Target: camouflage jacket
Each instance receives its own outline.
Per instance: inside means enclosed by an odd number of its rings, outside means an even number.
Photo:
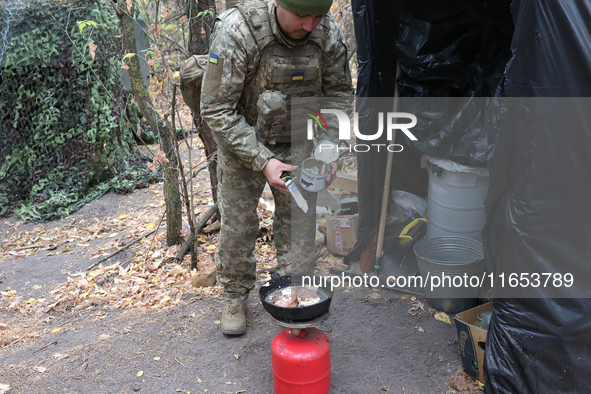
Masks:
[[[260,45],[243,15],[237,8],[233,8],[217,17],[210,49],[210,61],[204,76],[201,100],[201,115],[213,131],[218,147],[222,168],[225,160],[237,161],[256,171],[261,171],[270,158],[274,157],[272,149],[255,129],[253,111],[257,99],[267,82],[260,80],[261,57],[269,56],[261,52]],[[316,29],[325,29],[320,36],[323,42],[319,46],[309,38],[315,34],[312,32],[306,41],[296,43],[285,38],[280,30],[276,19],[274,2],[270,1],[266,6],[273,37],[274,52],[302,50],[313,45],[319,58],[315,60],[318,83],[314,95],[328,97],[352,97],[354,93],[348,63],[347,50],[343,34],[334,20],[326,15]],[[289,97],[298,97],[302,95],[290,94]]]

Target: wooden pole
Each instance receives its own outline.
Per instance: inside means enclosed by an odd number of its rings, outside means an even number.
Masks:
[[[382,197],[381,211],[379,224],[377,241],[376,256],[375,271],[379,270],[379,262],[383,249],[385,230],[387,213],[390,191],[393,158],[394,152],[389,149],[387,156],[385,179]],[[395,88],[393,108],[394,112],[397,112],[398,108],[398,104],[399,92],[397,83],[395,83]],[[394,144],[396,137],[396,128],[393,132],[390,144]],[[397,79],[400,73],[400,69],[397,64],[396,79]]]

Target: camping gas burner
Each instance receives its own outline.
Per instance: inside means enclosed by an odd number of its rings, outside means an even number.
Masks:
[[[309,321],[290,321],[280,320],[272,316],[270,317],[280,325],[284,327],[274,338],[271,344],[271,354],[273,377],[273,385],[276,393],[294,394],[299,393],[313,393],[324,394],[329,392],[331,385],[330,341],[324,332],[314,326],[322,324],[329,318],[329,311]]]
[[[328,311],[323,314],[313,319],[305,321],[289,321],[281,320],[271,316],[271,319],[277,323],[281,326],[287,328],[296,329],[300,329],[300,330],[313,327],[316,327],[324,323],[330,316],[330,312]]]

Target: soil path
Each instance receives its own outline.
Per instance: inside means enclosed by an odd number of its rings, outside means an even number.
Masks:
[[[271,340],[282,330],[263,309],[255,291],[250,295],[247,333],[239,337],[224,337],[219,326],[221,298],[192,290],[184,294],[179,302],[169,308],[114,308],[97,303],[86,304],[84,308],[72,306],[43,313],[27,313],[10,307],[9,289],[24,299],[50,297],[53,290],[75,272],[86,270],[93,254],[115,239],[124,244],[144,231],[123,230],[117,237],[89,237],[88,241],[67,238],[80,233],[86,224],[98,221],[104,226],[115,223],[122,213],[141,213],[143,221],[158,222],[162,209],[157,202],[160,197],[155,189],[147,189],[125,196],[107,194],[63,221],[47,224],[43,231],[56,239],[58,246],[52,250],[42,250],[29,256],[0,258],[0,288],[3,292],[0,319],[0,388],[10,386],[8,393],[175,393],[272,393]],[[397,292],[362,288],[357,290],[337,290],[331,306],[331,315],[324,326],[331,343],[331,393],[445,393],[454,388],[474,388],[463,380],[455,326],[434,319],[424,300],[409,297]],[[39,232],[39,225],[20,223],[14,218],[0,220],[0,232],[4,249],[15,232]],[[117,261],[129,260],[137,253],[131,248],[116,256]],[[71,234],[61,238],[52,229],[62,229],[61,234]],[[462,377],[459,387],[449,381]],[[113,234],[114,228],[108,228],[105,234]],[[259,278],[259,286],[267,276]]]
[[[249,329],[243,337],[225,337],[219,329],[220,300],[201,300],[192,297],[174,308],[154,311],[129,310],[111,312],[99,317],[99,308],[56,316],[45,328],[50,332],[57,327],[63,328],[55,334],[46,333],[26,344],[4,348],[1,352],[0,382],[10,384],[13,393],[106,393],[133,392],[162,393],[180,391],[199,393],[273,393],[270,341],[282,329],[267,316],[256,297],[251,296],[249,304]],[[381,298],[365,302],[359,298],[335,297],[327,324],[332,330],[328,335],[331,343],[332,381],[331,393],[448,393],[449,381],[460,369],[455,328],[426,315],[409,316],[409,302],[386,294]]]

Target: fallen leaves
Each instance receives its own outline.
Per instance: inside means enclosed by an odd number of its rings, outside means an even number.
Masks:
[[[459,392],[463,393],[482,392],[483,387],[479,384],[480,382],[476,381],[470,377],[466,375],[463,371],[461,371],[449,380],[448,384],[450,385],[449,392],[455,393]]]
[[[165,261],[174,261],[174,257],[178,251],[178,246],[164,250],[157,250],[149,257],[145,267],[142,260],[131,262],[126,268],[117,263],[106,267],[101,265],[96,270],[86,273],[80,273],[71,277],[54,291],[51,304],[46,306],[45,312],[59,306],[75,304],[80,308],[98,304],[102,305],[103,310],[97,312],[97,316],[102,316],[106,313],[104,307],[108,305],[115,308],[124,308],[133,306],[166,308],[181,301],[183,295],[191,291],[192,272],[179,264],[165,265]]]
[[[363,303],[364,302],[368,302],[368,301],[373,299],[374,300],[378,299],[382,297],[383,296],[378,293],[374,292],[365,296]]]
[[[23,297],[9,287],[0,292],[0,308],[10,309],[23,315],[47,314],[53,311],[80,310],[87,308],[97,308],[93,313],[99,318],[105,316],[110,309],[137,307],[142,308],[169,308],[179,303],[187,293],[197,293],[195,299],[221,296],[223,288],[210,286],[194,290],[190,284],[195,272],[189,269],[190,255],[179,261],[175,258],[181,246],[164,247],[165,230],[154,233],[154,238],[145,238],[133,245],[128,250],[134,252],[127,261],[101,265],[89,272],[74,273],[63,283],[53,290],[48,289],[44,298]],[[32,224],[23,231],[20,223],[12,226],[0,242],[0,262],[3,258],[28,257],[41,252],[40,257],[63,254],[80,254],[74,258],[98,259],[112,254],[113,250],[157,227],[162,210],[147,202],[142,206],[114,214],[110,217],[70,218],[56,225]],[[199,261],[206,259],[212,264],[217,242],[216,224],[211,235],[199,234]],[[12,335],[14,328],[2,322],[0,345],[15,343],[28,337],[20,333]],[[261,257],[257,254],[257,259],[267,265],[274,262],[275,249],[267,245]],[[162,185],[151,185],[148,190],[156,203],[162,200]],[[61,328],[40,330],[45,334],[57,334]],[[45,290],[46,286],[34,285],[33,290]],[[163,162],[167,159],[161,151],[158,160]],[[210,206],[204,203],[199,209],[204,212]],[[203,196],[203,201],[212,200]],[[116,254],[111,261],[116,261]],[[149,254],[151,248],[154,252]]]
[[[192,286],[196,288],[205,287],[209,287],[215,285],[216,281],[216,268],[215,263],[211,260],[207,260],[198,262],[198,270],[192,278]]]
[[[160,210],[156,204],[146,204],[141,207],[133,208],[133,214],[129,212],[118,213],[112,217],[93,217],[89,219],[68,219],[69,221],[52,228],[42,224],[30,226],[25,230],[20,230],[18,224],[13,226],[12,231],[7,231],[0,243],[0,261],[16,258],[33,256],[43,251],[53,251],[49,253],[44,253],[43,256],[55,256],[63,253],[76,254],[91,253],[90,259],[103,257],[110,255],[108,251],[122,246],[124,241],[138,236],[156,227],[153,218],[161,215]],[[111,239],[105,244],[104,239]],[[139,243],[135,248],[140,248]],[[160,185],[153,185],[160,188]]]
[[[5,297],[9,297],[11,298],[17,296],[18,294],[17,292],[9,287],[8,288],[7,286],[6,291],[0,291],[0,295],[4,296]]]
[[[203,228],[202,232],[205,234],[209,234],[213,232],[218,231],[221,229],[221,222],[218,220],[215,221],[215,222]]]
[[[42,366],[36,366],[32,369],[37,372],[42,373],[46,372],[47,368]]]
[[[29,339],[33,340],[39,338],[41,335],[38,329],[45,324],[45,320],[38,320],[34,322],[28,319],[24,320],[24,316],[29,316],[27,309],[24,305],[29,305],[25,303],[19,303],[14,310],[19,313],[14,315],[6,321],[0,322],[0,349],[20,342],[24,342]],[[6,302],[5,299],[0,298],[0,310],[5,307],[2,301]]]
[[[98,46],[91,41],[89,41],[88,45],[91,58],[91,62],[94,63],[95,59],[96,51],[98,47]]]
[[[317,274],[321,276],[329,275],[330,269],[333,268],[340,270],[344,270],[347,269],[347,265],[345,265],[343,261],[343,257],[331,255],[326,248],[317,264]]]
[[[26,257],[30,256],[34,254],[34,252],[30,250],[22,250],[18,251],[15,250],[11,251],[10,251],[7,253],[14,257]]]
[[[451,324],[451,322],[450,318],[448,314],[444,312],[436,312],[434,316],[436,320],[449,324]]]
[[[412,316],[415,316],[422,311],[420,310],[425,311],[424,303],[415,297],[415,299],[413,302],[413,306],[409,309],[408,313]]]
[[[168,275],[174,277],[181,275],[187,274],[188,270],[178,265],[175,265],[169,272],[168,270]]]

